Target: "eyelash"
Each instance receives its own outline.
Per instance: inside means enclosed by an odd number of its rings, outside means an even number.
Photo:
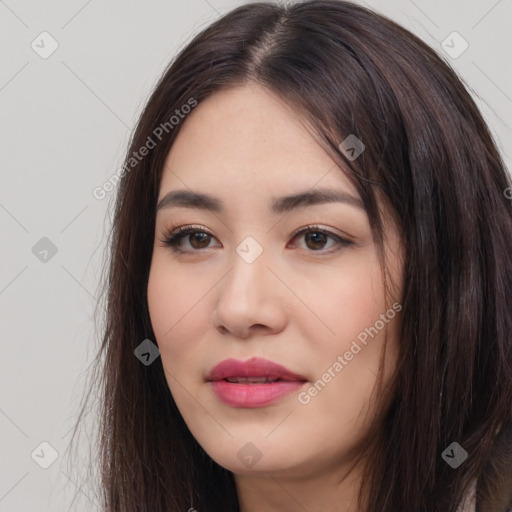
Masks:
[[[170,230],[164,234],[164,239],[160,241],[166,246],[171,248],[174,252],[183,253],[196,253],[201,252],[208,248],[189,250],[179,249],[178,245],[185,236],[198,233],[203,233],[208,235],[214,237],[205,227],[201,226],[186,225],[175,229]],[[309,225],[294,232],[292,236],[292,240],[301,235],[312,233],[321,233],[336,241],[338,246],[325,250],[308,250],[308,252],[330,254],[340,249],[354,244],[354,243],[316,225]]]

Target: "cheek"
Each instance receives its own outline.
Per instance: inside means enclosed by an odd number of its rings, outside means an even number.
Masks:
[[[155,257],[152,263],[148,283],[148,304],[152,327],[162,355],[162,361],[166,370],[171,368],[174,363],[177,369],[181,364],[186,363],[186,358],[191,358],[198,344],[198,340],[204,339],[203,332],[208,328],[209,310],[209,301],[208,292],[214,284],[211,276],[194,276],[189,273],[180,273],[161,258]]]
[[[302,293],[307,299],[307,303],[314,315],[310,315],[310,332],[306,334],[308,339],[312,340],[321,347],[331,353],[333,349],[342,350],[366,328],[372,326],[387,309],[385,301],[380,268],[373,252],[366,254],[357,253],[345,260],[343,268],[330,268],[326,271],[332,275],[315,276],[317,283],[304,281]],[[317,286],[320,281],[323,286]]]
[[[399,315],[385,299],[381,270],[376,253],[358,254],[352,259],[346,259],[346,270],[332,269],[333,276],[330,280],[322,279],[325,289],[307,293],[308,304],[318,317],[310,315],[310,320],[302,324],[302,337],[308,341],[308,357],[314,372],[313,385],[302,403],[311,399],[308,407],[313,417],[324,418],[326,408],[330,409],[334,424],[353,422],[362,409],[366,413],[380,366],[386,337],[384,373],[384,381],[387,382],[396,365],[398,345],[396,337]]]

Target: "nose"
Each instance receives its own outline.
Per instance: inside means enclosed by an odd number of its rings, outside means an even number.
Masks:
[[[287,313],[284,305],[286,300],[286,288],[268,267],[268,260],[264,257],[265,252],[251,263],[247,262],[235,252],[231,261],[232,267],[220,284],[213,314],[213,324],[223,334],[229,333],[238,338],[246,339],[254,335],[262,335],[275,334],[283,330],[287,322]]]

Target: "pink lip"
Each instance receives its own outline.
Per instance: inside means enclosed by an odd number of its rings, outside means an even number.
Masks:
[[[276,401],[301,387],[306,381],[305,377],[294,373],[282,366],[267,360],[259,358],[252,358],[246,361],[231,359],[224,360],[213,368],[205,379],[211,382],[212,390],[219,399],[229,405],[237,407],[261,407]],[[237,377],[266,377],[270,379],[281,379],[275,382],[256,384],[232,383],[224,379]]]

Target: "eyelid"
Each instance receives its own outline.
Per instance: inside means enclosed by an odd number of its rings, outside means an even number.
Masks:
[[[168,231],[168,234],[172,235],[173,234],[182,233],[189,230],[199,231],[207,233],[212,236],[214,236],[208,229],[206,226],[199,224],[186,224],[188,225],[183,225],[172,228]]]

